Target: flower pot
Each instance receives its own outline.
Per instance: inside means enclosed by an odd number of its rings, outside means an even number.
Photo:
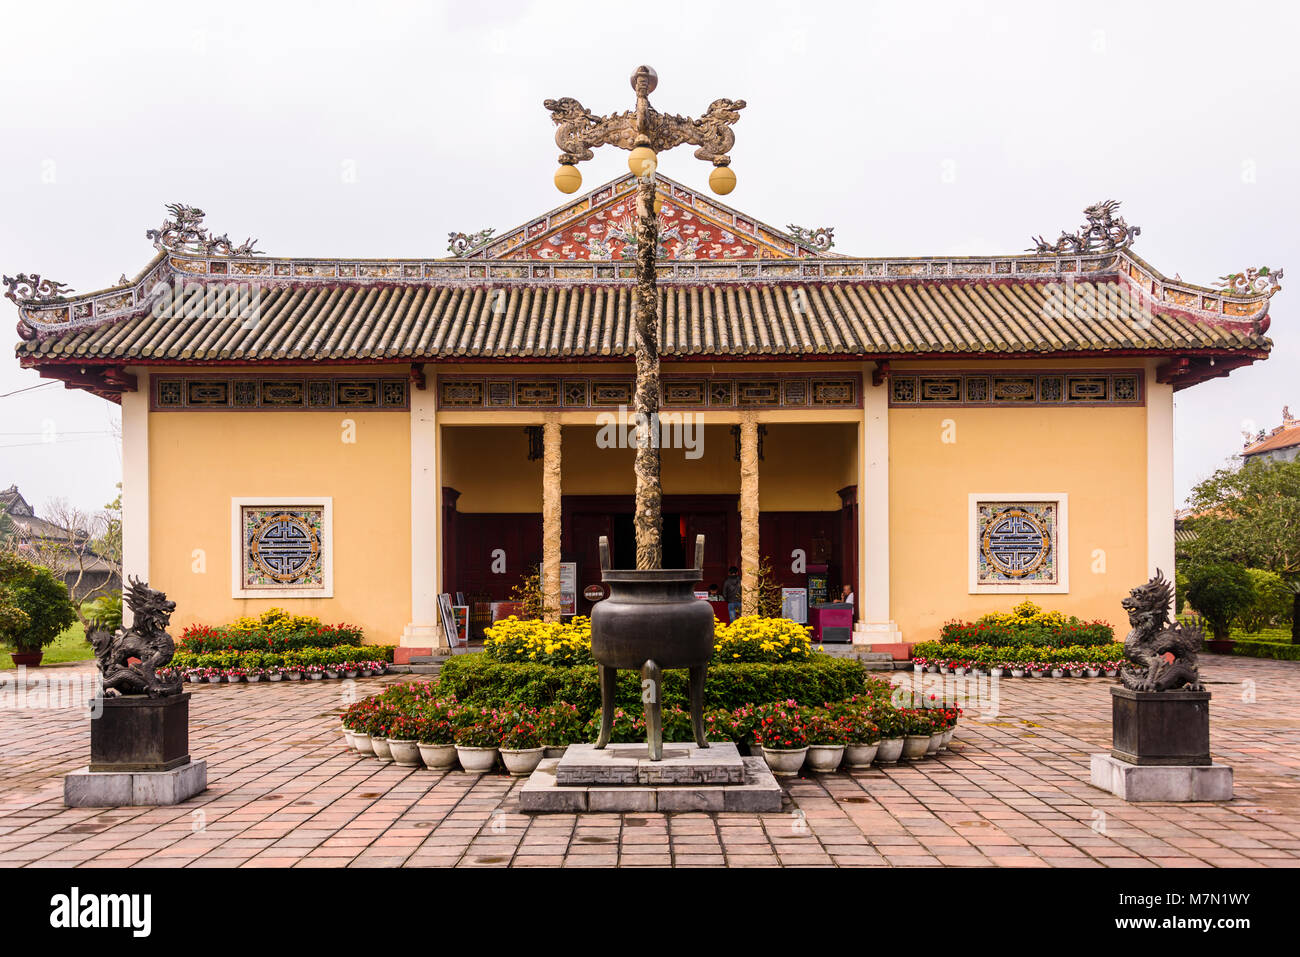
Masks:
[[[358,670],[348,670],[343,672],[344,677],[350,679],[355,679],[358,675]]]
[[[431,770],[447,770],[453,768],[456,762],[457,753],[455,745],[441,745],[425,743],[418,743],[419,752],[424,765]]]
[[[999,667],[991,668],[989,673],[991,677],[999,678],[1003,676],[1004,669]]]
[[[268,675],[267,677],[268,681],[277,682],[282,681],[284,677],[282,673],[276,672]]]
[[[358,673],[359,677],[364,678],[370,677],[372,675],[372,671],[369,669],[361,669]]]
[[[880,764],[893,764],[897,762],[901,755],[905,741],[903,737],[881,739],[879,743],[875,761]]]
[[[345,738],[346,743],[349,748],[355,748],[354,735],[353,730],[345,726],[341,726],[341,730]]]
[[[901,758],[905,760],[919,760],[925,756],[931,736],[927,734],[919,735],[909,735],[904,736],[904,743]]]
[[[246,675],[246,680],[250,683],[256,683],[262,680],[262,675]]]
[[[1050,674],[1052,678],[1060,678],[1064,676],[1064,670],[1059,668],[1055,668],[1051,670]]]
[[[401,766],[412,767],[417,767],[421,766],[421,760],[418,742],[413,739],[391,739],[387,741],[394,763]]]
[[[828,773],[833,772],[840,766],[846,747],[842,745],[810,745],[806,761],[811,772]]]
[[[567,745],[562,746],[546,746],[544,749],[544,757],[548,759],[562,758],[567,750]]]
[[[372,736],[371,742],[375,756],[382,760],[389,761],[393,760],[392,752],[386,737]]]
[[[1106,677],[1110,677],[1112,678],[1118,676],[1118,669],[1111,668],[1104,671]]]
[[[335,671],[326,671],[324,676],[330,679],[337,679],[339,676],[339,672]]]
[[[39,650],[32,652],[14,652],[10,654],[11,659],[15,667],[21,666],[30,667],[39,666],[43,658],[44,650]]]
[[[373,740],[368,733],[357,731],[353,731],[353,745],[360,754],[367,755],[374,755]]]
[[[468,772],[486,772],[491,770],[496,762],[498,748],[471,747],[456,745],[456,751],[462,768]]]
[[[1085,673],[1085,669],[1070,669],[1070,676],[1076,678],[1080,678],[1084,677]]]
[[[929,741],[925,752],[926,756],[931,756],[937,753],[942,749],[944,731],[936,731],[929,736]]]
[[[938,673],[939,669],[937,665],[929,665],[926,669],[928,673]]]
[[[773,749],[762,746],[762,753],[774,775],[785,776],[792,776],[797,775],[803,764],[809,750],[808,747],[793,749]]]
[[[1100,676],[1100,669],[1090,668],[1086,670],[1086,676],[1090,678],[1094,678]]]
[[[298,681],[302,679],[302,674],[299,672],[290,672],[285,675],[287,680],[294,681]]]
[[[202,676],[196,674],[192,674],[187,677],[188,682],[193,683],[200,683],[204,680]]]
[[[852,744],[845,747],[844,760],[845,769],[867,768],[875,759],[879,746],[879,742],[868,744]]]
[[[925,670],[925,666],[918,664],[914,664],[914,672],[918,674],[924,673]]]
[[[1032,677],[1037,678],[1044,677],[1045,673],[1042,669],[1033,669],[1031,672]]]
[[[946,729],[943,734],[941,750],[947,750],[955,732],[955,726]]]
[[[323,680],[325,674],[318,672],[310,673],[307,677],[311,680]]]
[[[499,749],[502,760],[508,772],[513,775],[520,776],[532,773],[540,763],[544,756],[545,749],[541,747],[524,749],[511,749],[503,747]]]
[[[1024,669],[1011,669],[1011,677],[1016,678],[1023,678],[1026,673]]]
[[[947,665],[942,665],[938,667],[938,674],[945,675],[949,674],[950,670]]]
[[[220,676],[208,676],[206,680],[209,683],[216,684],[222,682],[223,678]]]

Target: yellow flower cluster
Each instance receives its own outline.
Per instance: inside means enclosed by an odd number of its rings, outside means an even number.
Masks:
[[[762,662],[771,663],[807,659],[816,652],[810,637],[811,629],[787,618],[768,618],[755,615],[739,617],[728,626],[715,619],[714,636],[715,659],[722,662]]]
[[[566,623],[545,621],[534,619],[524,620],[511,616],[486,628],[485,652],[491,657],[500,661],[562,665],[588,664],[592,662],[590,618],[576,615]]]
[[[978,624],[1012,626],[1037,625],[1054,628],[1063,627],[1069,623],[1069,617],[1058,611],[1045,611],[1033,602],[1026,600],[1012,608],[1010,612],[996,612],[987,614],[978,619]]]
[[[273,637],[285,635],[307,630],[316,630],[322,627],[321,619],[313,616],[293,615],[281,608],[270,608],[257,617],[242,616],[231,623],[225,630],[232,633],[249,633],[258,632],[265,633]]]

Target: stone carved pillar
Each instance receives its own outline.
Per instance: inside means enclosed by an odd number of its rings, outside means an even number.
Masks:
[[[759,484],[758,429],[756,413],[746,412],[741,414],[740,431],[740,495],[742,614],[747,615],[758,614],[759,558]]]
[[[544,608],[551,609],[545,616],[547,620],[559,620],[561,585],[560,577],[562,520],[561,511],[561,429],[558,413],[547,413],[543,420],[543,467],[542,538],[543,554],[541,572]]]

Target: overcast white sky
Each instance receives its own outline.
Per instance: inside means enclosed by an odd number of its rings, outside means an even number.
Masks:
[[[279,255],[440,256],[449,231],[513,227],[561,201],[551,182],[557,152],[543,98],[572,94],[598,113],[631,107],[628,74],[642,61],[658,69],[657,109],[698,115],[718,96],[747,99],[732,156],[740,184],[726,201],[771,224],[834,225],[839,252],[866,256],[1018,252],[1036,235],[1078,228],[1085,204],[1120,198],[1127,221],[1143,227],[1136,250],[1158,269],[1203,284],[1248,266],[1290,267],[1297,274],[1273,300],[1272,359],[1177,395],[1177,497],[1240,449],[1242,428],[1272,428],[1285,402],[1300,412],[1299,281],[1300,3],[892,3],[532,2],[501,0],[491,3],[3,3],[6,49],[0,61],[0,272],[39,272],[85,292],[137,273],[153,253],[143,231],[160,223],[168,201],[201,206],[210,227]],[[0,487],[14,481],[38,507],[55,495],[95,508],[113,498],[121,457],[109,431],[117,406],[57,385],[0,399]],[[710,168],[682,148],[664,159],[663,173],[702,189]],[[624,172],[626,154],[610,148],[582,167],[586,188]],[[7,344],[0,356],[0,394],[46,381],[18,366]],[[14,307],[2,302],[0,336],[16,343]]]

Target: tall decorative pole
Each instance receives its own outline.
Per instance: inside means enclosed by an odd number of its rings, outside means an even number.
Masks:
[[[662,567],[661,509],[662,503],[658,417],[660,395],[656,268],[658,237],[655,178],[658,154],[686,142],[697,147],[693,155],[714,165],[709,181],[713,191],[724,196],[734,188],[736,180],[727,155],[735,141],[731,126],[746,103],[742,100],[717,99],[700,119],[658,113],[647,99],[657,85],[657,73],[643,64],[630,77],[637,99],[634,111],[596,117],[573,97],[544,101],[557,127],[555,139],[561,150],[555,184],[562,192],[573,193],[582,185],[577,163],[593,158],[592,146],[611,145],[630,151],[629,168],[637,176],[634,326],[636,382],[633,410],[636,422],[637,447],[635,459],[636,493],[634,521],[638,569],[657,569]]]

